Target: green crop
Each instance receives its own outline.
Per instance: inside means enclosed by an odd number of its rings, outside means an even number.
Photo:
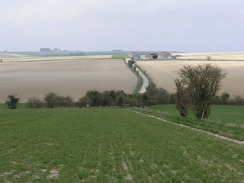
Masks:
[[[244,150],[242,145],[221,139],[199,132],[172,124],[170,124],[138,114],[130,110],[106,108],[97,108],[93,109],[18,109],[14,110],[0,109],[0,182],[110,182],[241,182],[243,179],[243,173]]]

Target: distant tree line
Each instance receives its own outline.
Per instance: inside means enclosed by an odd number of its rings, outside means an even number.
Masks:
[[[50,49],[52,48],[42,48],[41,47],[40,52],[43,52],[43,54],[41,55],[46,56],[48,57],[49,56],[84,56],[85,54],[84,52],[80,51],[72,51],[62,50],[58,48]]]
[[[50,49],[52,48],[40,48],[40,52],[61,52],[62,50],[58,48]]]
[[[101,92],[94,90],[87,91],[87,93],[77,101],[75,101],[69,96],[61,96],[56,93],[51,92],[45,95],[44,99],[42,100],[38,98],[33,97],[28,99],[26,103],[26,108],[50,108],[63,107],[67,108],[74,107],[110,107],[114,106],[125,107],[145,107],[150,105],[165,104],[173,104],[175,100],[174,98],[174,94],[169,94],[166,90],[161,88],[157,88],[155,84],[151,83],[144,94],[127,94],[122,90],[108,90]],[[12,109],[16,108],[19,101],[18,97],[14,95],[9,95],[6,104]]]
[[[162,89],[158,89],[155,84],[151,84],[148,88],[147,92],[143,94],[127,94],[121,90],[108,90],[101,92],[95,90],[91,90],[86,93],[85,96],[81,97],[78,101],[74,101],[70,96],[60,96],[55,93],[50,93],[46,94],[43,101],[37,98],[29,98],[26,104],[27,108],[41,108],[45,107],[49,108],[62,107],[69,107],[67,108],[74,107],[110,107],[114,106],[123,107],[145,107],[150,105],[161,104],[169,104],[174,102],[173,95],[169,94],[166,90]]]
[[[221,94],[222,95],[216,96],[214,97],[211,102],[212,104],[221,105],[244,105],[244,98],[240,96],[236,96],[232,98],[229,96],[231,95],[225,92]]]

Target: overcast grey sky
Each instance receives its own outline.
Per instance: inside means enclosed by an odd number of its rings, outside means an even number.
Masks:
[[[33,51],[38,50],[42,47],[58,48],[70,50],[93,51],[119,49],[136,51],[137,50],[162,50],[190,52],[211,52],[244,51],[244,0],[0,0],[0,51],[6,50],[11,51]]]

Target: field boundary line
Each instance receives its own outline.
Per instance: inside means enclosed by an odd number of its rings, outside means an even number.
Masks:
[[[221,139],[227,140],[233,142],[243,145],[244,143],[244,141],[241,141],[233,139],[223,136],[213,133],[206,131],[191,127],[186,125],[175,123],[171,121],[161,118],[151,115],[146,114],[136,111],[135,111],[131,109],[128,109],[131,111],[139,114],[142,115],[152,118],[162,121],[167,123],[172,124],[183,127],[190,129],[194,131],[202,132],[203,133],[207,133],[209,135],[217,137]]]

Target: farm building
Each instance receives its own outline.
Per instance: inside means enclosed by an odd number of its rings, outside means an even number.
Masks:
[[[157,54],[158,57],[156,58],[161,59],[173,59],[172,54],[171,54],[168,52],[161,52]]]
[[[156,52],[152,53],[146,52],[142,52],[138,53],[134,53],[132,56],[133,60],[138,60],[153,59],[174,59],[174,57],[168,52]]]
[[[134,53],[132,56],[133,60],[139,60],[152,59],[152,55],[149,53],[145,52],[141,52],[139,53]]]

